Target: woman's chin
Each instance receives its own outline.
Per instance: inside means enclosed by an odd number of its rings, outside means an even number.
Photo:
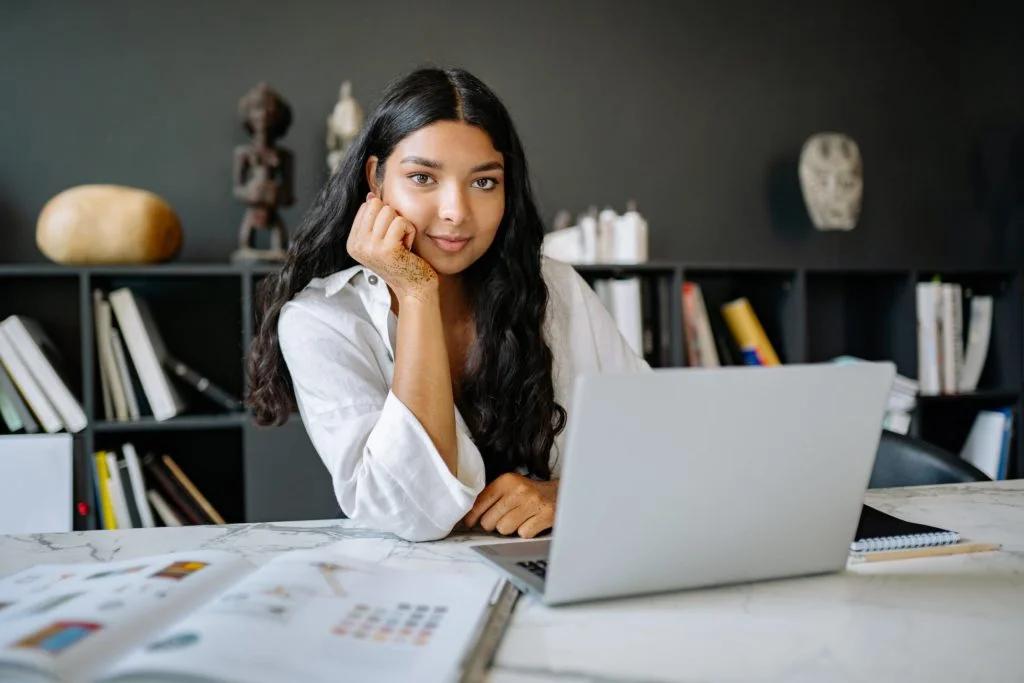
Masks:
[[[440,275],[447,276],[456,275],[462,272],[471,265],[475,258],[468,253],[447,254],[443,253],[421,253],[420,256]]]

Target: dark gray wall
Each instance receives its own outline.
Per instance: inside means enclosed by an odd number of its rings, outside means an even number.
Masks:
[[[323,178],[324,123],[343,79],[353,80],[356,95],[368,110],[387,80],[421,63],[455,64],[469,68],[497,90],[509,107],[526,143],[539,203],[547,221],[562,207],[575,213],[593,204],[621,207],[634,198],[651,223],[654,258],[809,265],[999,265],[1019,260],[1007,229],[1017,197],[1011,156],[991,139],[1012,139],[1023,128],[1019,12],[985,4],[851,0],[788,2],[338,2],[123,2],[0,3],[0,80],[4,112],[0,130],[0,261],[41,261],[34,244],[35,218],[48,197],[71,185],[104,181],[147,188],[169,199],[185,222],[184,260],[223,261],[234,247],[241,209],[231,198],[231,148],[245,139],[235,117],[237,99],[263,78],[291,101],[296,123],[282,143],[296,152],[298,204],[284,215],[293,227]],[[795,191],[795,158],[805,137],[819,130],[843,130],[858,139],[865,159],[866,193],[862,224],[851,234],[817,234],[810,228]]]

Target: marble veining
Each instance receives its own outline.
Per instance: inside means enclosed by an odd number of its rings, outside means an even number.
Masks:
[[[1024,682],[1024,480],[1005,482],[870,491],[867,502],[910,520],[956,529],[967,539],[1002,543],[998,552],[856,565],[841,573],[552,608],[522,597],[495,657],[488,683],[723,681],[817,682],[950,681]],[[414,544],[345,520],[328,520],[10,536],[0,536],[0,577],[38,563],[108,561],[194,548],[219,549],[240,553],[256,566],[287,549],[329,547],[357,558],[412,568],[442,568],[468,572],[491,571],[468,550],[468,544],[494,537],[461,533],[439,542]]]

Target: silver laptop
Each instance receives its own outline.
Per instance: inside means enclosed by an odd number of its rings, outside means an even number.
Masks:
[[[521,589],[552,605],[581,601],[832,572],[845,568],[881,434],[881,426],[896,368],[886,361],[753,367],[659,369],[649,373],[580,376],[574,388],[553,534],[549,538],[492,542],[471,546]]]

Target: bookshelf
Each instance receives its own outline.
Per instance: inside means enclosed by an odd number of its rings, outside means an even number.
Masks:
[[[62,354],[69,383],[91,421],[75,438],[87,453],[131,441],[142,454],[146,448],[172,455],[228,522],[280,521],[336,517],[338,512],[329,479],[296,415],[281,428],[257,428],[246,413],[229,413],[183,384],[176,384],[189,404],[188,413],[163,422],[145,418],[132,422],[104,421],[94,347],[92,290],[129,286],[146,301],[171,352],[237,397],[243,396],[246,382],[242,357],[254,334],[256,286],[276,266],[261,264],[170,264],[136,267],[70,267],[18,264],[0,265],[0,320],[14,313],[36,318]],[[901,374],[917,377],[915,283],[938,277],[963,284],[964,292],[994,295],[992,338],[978,390],[968,394],[918,398],[913,434],[953,452],[958,452],[978,410],[1013,407],[1014,423],[1008,477],[1024,478],[1024,442],[1021,438],[1021,396],[1024,389],[1024,272],[1013,269],[972,270],[791,268],[673,261],[636,265],[579,265],[576,270],[591,284],[601,279],[639,277],[666,325],[666,352],[655,365],[684,366],[686,357],[680,289],[684,281],[699,282],[709,312],[716,316],[720,304],[743,295],[748,298],[783,363],[820,362],[845,353],[871,360],[893,360]]]

